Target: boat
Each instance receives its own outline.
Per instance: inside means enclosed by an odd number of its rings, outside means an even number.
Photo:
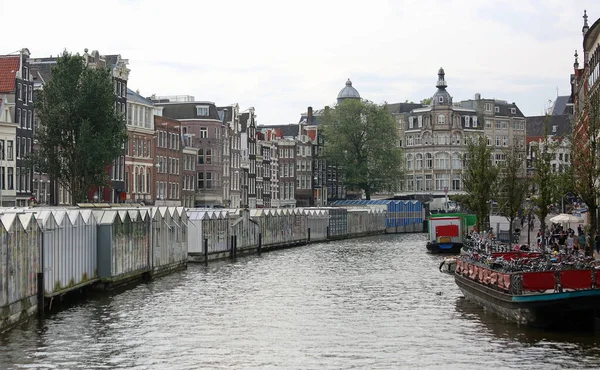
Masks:
[[[600,318],[595,318],[600,311],[600,267],[596,261],[588,259],[584,261],[582,257],[560,256],[536,252],[513,252],[461,255],[456,257],[455,281],[465,298],[510,321],[520,324],[547,328],[578,324],[593,328]],[[507,271],[505,266],[512,266],[513,271]]]
[[[474,215],[462,214],[434,214],[429,217],[428,224],[428,233],[429,235],[426,247],[429,253],[442,253],[459,254],[463,245],[463,239],[474,225],[476,220]]]

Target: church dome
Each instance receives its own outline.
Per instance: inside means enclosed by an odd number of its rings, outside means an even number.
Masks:
[[[353,87],[352,88],[352,83],[349,78],[346,82],[345,86],[339,93],[337,97],[338,103],[338,104],[345,99],[360,99],[360,95],[357,90]]]
[[[435,106],[438,105],[452,105],[452,98],[445,88],[447,88],[447,84],[445,80],[445,73],[443,68],[440,68],[438,72],[438,80],[436,86],[438,89],[432,98],[431,104]]]

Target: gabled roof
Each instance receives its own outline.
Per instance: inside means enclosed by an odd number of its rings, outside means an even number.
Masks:
[[[549,115],[547,116],[538,116],[526,117],[526,132],[528,141],[531,141],[528,139],[544,138],[547,126],[547,134],[560,137],[563,137],[571,133],[571,121],[569,115]],[[554,126],[557,129],[554,131]]]
[[[30,72],[32,76],[35,83],[46,84],[51,78],[53,65],[54,67],[57,63],[57,57],[49,57],[47,58],[41,58],[31,59],[28,61],[30,68]]]
[[[146,105],[152,106],[155,104],[150,100],[145,98],[131,89],[127,88],[127,100],[131,102],[134,102]]]
[[[20,65],[20,56],[0,56],[0,92],[11,93],[15,91],[15,79],[19,69]]]
[[[182,120],[189,119],[212,119],[221,121],[215,104],[211,102],[203,102],[199,101],[189,102],[177,102],[173,103],[167,102],[158,102],[153,100],[155,106],[163,107],[162,115],[169,118]],[[209,116],[198,116],[196,106],[209,106]]]
[[[554,103],[552,113],[550,114],[555,115],[561,115],[565,114],[565,110],[570,98],[570,96],[558,96]]]
[[[524,117],[522,118],[526,117],[524,115],[517,106],[517,105],[513,103],[509,103],[505,102],[495,101],[495,107],[499,107],[499,112],[495,112],[495,116]],[[511,110],[512,108],[516,109],[514,115]]]
[[[287,125],[278,125],[260,126],[256,129],[261,130],[266,130],[271,129],[276,131],[278,137],[283,138],[294,138],[298,136],[298,131],[299,129],[298,124],[289,124]]]

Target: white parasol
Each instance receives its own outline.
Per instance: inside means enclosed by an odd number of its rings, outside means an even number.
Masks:
[[[551,218],[550,221],[554,223],[566,224],[577,223],[582,223],[585,221],[581,218],[570,214],[563,213],[558,215]]]

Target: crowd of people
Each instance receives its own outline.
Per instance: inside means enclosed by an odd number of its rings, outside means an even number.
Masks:
[[[584,253],[587,251],[592,252],[594,248],[596,253],[600,253],[600,235],[597,231],[593,233],[586,233],[582,225],[578,225],[577,230],[565,226],[557,223],[553,223],[547,225],[545,230],[538,230],[536,238],[537,247],[540,251],[543,245],[547,251],[554,251],[558,252],[563,251],[569,254],[576,253]]]

